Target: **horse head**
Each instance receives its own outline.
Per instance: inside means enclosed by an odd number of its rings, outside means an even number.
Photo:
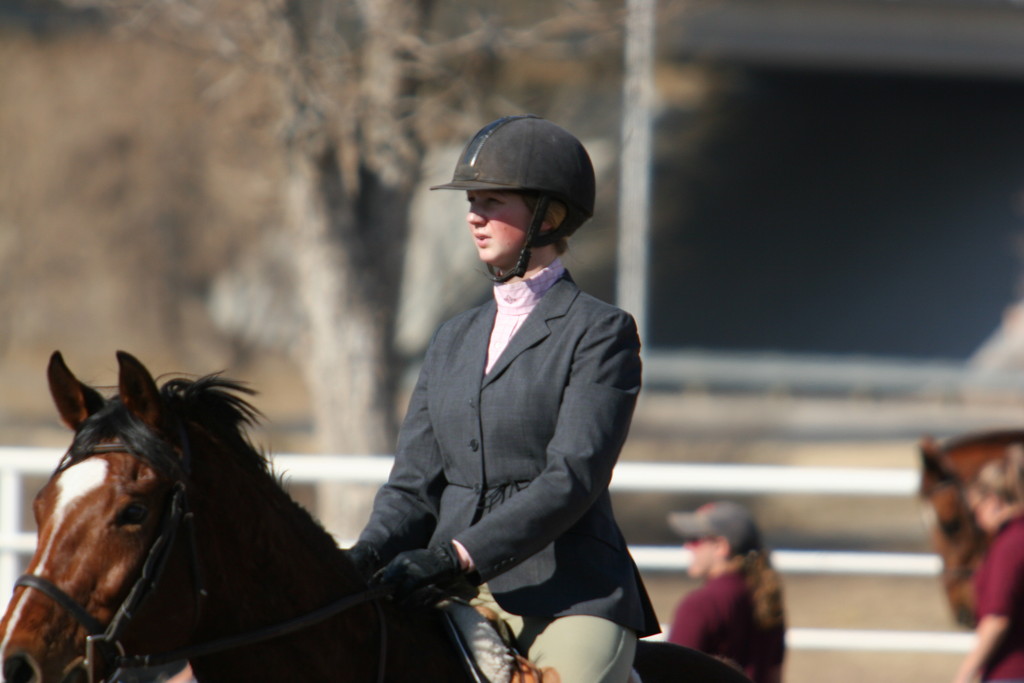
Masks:
[[[119,378],[116,397],[106,398],[74,377],[58,352],[52,356],[48,371],[50,390],[62,421],[74,431],[73,443],[33,503],[38,531],[36,552],[19,580],[0,626],[1,683],[102,683],[117,667],[134,668],[189,660],[199,680],[291,680],[301,665],[304,680],[334,681],[342,665],[356,679],[365,680],[382,667],[386,624],[378,600],[385,592],[370,589],[324,528],[287,494],[265,455],[250,443],[246,428],[258,422],[259,412],[244,399],[252,390],[215,374],[192,379],[174,378],[158,387],[147,369],[130,354],[118,352]],[[452,680],[459,663],[444,662],[439,680]],[[395,658],[427,641],[413,638]],[[401,628],[420,628],[428,617],[419,617]]]
[[[930,438],[924,438],[919,445],[922,464],[922,475],[919,493],[926,506],[924,510],[933,548],[942,560],[942,584],[955,620],[965,626],[974,626],[974,597],[971,577],[983,551],[978,544],[983,537],[966,502],[962,483],[950,469],[939,444]]]
[[[119,352],[119,396],[108,399],[74,377],[58,352],[52,355],[48,369],[50,391],[62,421],[76,433],[72,444],[49,481],[38,493],[32,506],[38,529],[37,549],[15,590],[0,626],[0,654],[3,660],[3,680],[7,683],[49,683],[99,680],[109,673],[110,660],[127,648],[144,646],[158,634],[163,645],[184,640],[198,606],[160,604],[160,599],[148,600],[156,581],[192,582],[183,553],[171,553],[182,522],[188,448],[183,431],[165,410],[156,384],[144,366],[128,353]],[[124,632],[130,621],[131,635]]]

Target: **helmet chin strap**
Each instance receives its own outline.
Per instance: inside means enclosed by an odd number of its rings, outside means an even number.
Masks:
[[[527,270],[531,255],[531,247],[552,243],[548,241],[538,245],[538,239],[540,228],[547,214],[550,198],[548,194],[541,194],[534,210],[530,225],[527,231],[525,241],[514,268],[504,273],[488,265],[488,270],[493,283],[504,283],[516,277],[523,277]]]

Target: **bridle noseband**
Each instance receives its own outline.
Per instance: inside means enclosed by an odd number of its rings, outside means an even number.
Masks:
[[[378,682],[384,682],[387,634],[383,611],[378,600],[393,592],[393,587],[380,585],[340,599],[292,620],[234,636],[158,654],[127,655],[121,640],[125,631],[164,574],[169,556],[183,524],[188,532],[188,550],[196,596],[195,621],[199,620],[207,594],[202,579],[193,513],[188,510],[187,489],[183,479],[179,479],[173,486],[158,534],[151,545],[139,576],[106,628],[73,598],[50,580],[34,574],[24,574],[15,581],[14,587],[23,587],[41,592],[72,615],[87,632],[85,652],[78,665],[83,669],[89,683],[105,683],[104,670],[114,671],[118,669],[156,666],[194,658],[278,638],[312,626],[357,605],[372,602],[376,610],[380,627],[380,650],[378,666]],[[85,457],[103,453],[132,452],[123,442],[98,444],[89,449]],[[186,467],[188,463],[188,447],[186,441],[184,446]]]

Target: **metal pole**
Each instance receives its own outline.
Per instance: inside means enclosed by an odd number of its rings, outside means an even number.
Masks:
[[[626,10],[623,103],[621,146],[617,288],[617,305],[635,316],[642,341],[647,339],[647,300],[649,224],[649,200],[652,112],[654,95],[653,76],[655,0],[626,0]]]

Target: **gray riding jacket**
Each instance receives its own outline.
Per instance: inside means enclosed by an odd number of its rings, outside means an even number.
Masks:
[[[513,614],[548,617],[582,614],[604,617],[646,635],[659,632],[657,619],[612,511],[608,484],[628,431],[641,382],[640,345],[634,321],[627,313],[582,292],[567,274],[542,297],[488,374],[484,374],[488,343],[497,308],[492,300],[441,325],[430,345],[400,433],[393,470],[376,497],[371,518],[359,539],[376,545],[384,562],[405,550],[458,540],[474,559],[478,581],[486,581],[499,604]]]

